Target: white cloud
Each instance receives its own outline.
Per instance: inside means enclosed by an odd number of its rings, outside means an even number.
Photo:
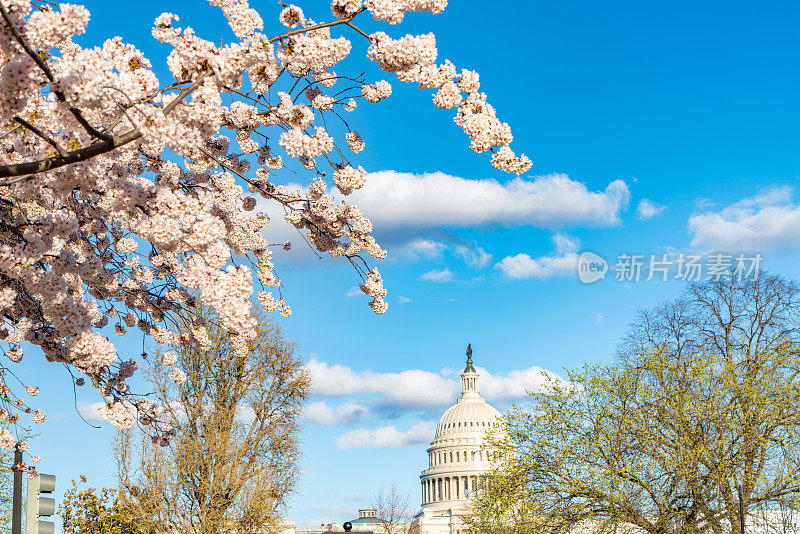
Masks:
[[[433,407],[441,407],[453,404],[460,389],[460,382],[457,378],[461,371],[446,369],[437,374],[416,370],[406,371],[397,374],[389,373],[384,374],[362,373],[363,382],[358,392],[381,390],[382,399],[398,404],[402,407],[407,405],[410,395],[424,394],[429,388],[438,387],[447,390],[446,394],[428,398],[434,402]],[[529,392],[538,390],[548,382],[548,378],[562,380],[559,376],[536,366],[525,369],[512,371],[508,373],[494,375],[481,366],[476,368],[480,375],[479,386],[480,392],[489,402],[500,403],[499,408],[526,397]],[[336,447],[340,449],[389,448],[428,444],[435,430],[435,423],[431,421],[421,421],[406,430],[400,430],[394,426],[386,426],[375,429],[360,429],[347,432],[336,439]],[[391,399],[394,390],[407,390],[399,404],[397,398]],[[418,381],[413,378],[419,373],[425,373],[430,379],[425,381]],[[375,387],[376,382],[381,386]]]
[[[733,253],[744,252],[768,252],[797,253],[800,249],[800,206],[792,201],[793,189],[788,186],[780,186],[766,189],[757,195],[742,200],[718,211],[707,211],[691,216],[688,222],[689,232],[692,236],[691,246],[703,249]]]
[[[626,208],[630,195],[627,185],[621,180],[612,181],[603,192],[591,191],[584,184],[571,179],[566,174],[551,174],[530,179],[518,178],[502,183],[492,179],[470,180],[438,172],[418,174],[389,171],[371,172],[364,187],[349,197],[372,221],[378,231],[391,229],[399,226],[422,227],[455,226],[463,227],[486,224],[498,224],[548,226],[560,226],[570,224],[611,225],[619,223],[619,213]]]
[[[451,405],[461,392],[460,371],[444,369],[438,372],[410,369],[395,373],[379,373],[371,371],[356,371],[346,366],[324,362],[313,359],[306,364],[312,378],[312,392],[317,395],[332,397],[359,395],[372,395],[374,404],[403,409],[438,408]],[[477,368],[480,374],[479,388],[483,396],[490,401],[511,401],[524,398],[527,391],[537,390],[544,382],[543,372],[559,380],[559,376],[536,366],[494,375],[481,366]]]
[[[482,269],[488,265],[492,259],[492,255],[488,253],[475,243],[471,245],[460,244],[454,247],[455,253],[463,259],[468,266],[478,269]]]
[[[429,443],[431,437],[435,432],[435,423],[431,421],[420,421],[404,432],[392,426],[383,427],[373,430],[360,429],[348,432],[337,438],[335,444],[338,449],[385,448],[393,448],[414,445],[421,445]]]
[[[413,302],[412,299],[409,298],[404,296],[399,296],[398,298],[398,302],[403,303],[409,303]]]
[[[518,254],[514,256],[507,256],[494,266],[499,269],[510,279],[544,279],[559,275],[576,273],[578,257],[577,251],[580,244],[577,239],[557,233],[553,238],[556,248],[554,255],[534,258],[526,254]]]
[[[316,402],[308,404],[304,410],[304,415],[307,420],[315,424],[326,426],[343,426],[357,423],[363,420],[368,414],[368,410],[358,402],[350,401],[331,408],[326,402]]]
[[[506,374],[492,375],[487,369],[480,367],[476,368],[480,375],[479,384],[480,393],[488,400],[499,401],[512,401],[525,398],[529,392],[538,390],[547,383],[547,375],[558,380],[562,379],[557,375],[537,366],[532,366],[526,369],[512,371]]]
[[[469,227],[498,224],[503,225],[549,227],[571,225],[614,225],[619,223],[621,212],[627,208],[631,193],[623,180],[612,181],[602,190],[592,191],[583,183],[570,179],[566,174],[551,174],[530,179],[516,178],[503,183],[490,179],[473,180],[449,175],[440,172],[417,174],[386,170],[370,174],[364,187],[345,199],[358,206],[373,223],[379,242],[390,250],[390,258],[396,254],[401,258],[405,254],[413,259],[438,257],[447,245],[434,240],[420,238],[413,240],[411,248],[391,246],[401,243],[416,231],[446,227]],[[272,249],[276,259],[302,262],[319,261],[317,254],[305,243],[303,235],[285,221],[283,207],[259,197],[256,210],[264,212],[272,219],[263,232],[270,244],[291,242],[292,248],[287,252],[278,247]],[[490,263],[491,257],[482,250],[473,258],[462,255],[473,267],[479,268]],[[303,191],[299,184],[285,184],[289,189]],[[329,190],[337,200],[343,198],[336,190]],[[326,254],[320,254],[326,262],[332,261]]]
[[[601,323],[604,321],[604,317],[602,314],[596,313],[592,316],[593,323],[596,325]]]
[[[711,209],[716,205],[711,199],[705,198],[700,198],[695,200],[695,208],[702,211]]]
[[[458,396],[458,383],[439,374],[418,369],[407,370],[397,373],[378,373],[371,371],[357,372],[348,367],[338,364],[329,364],[312,358],[306,365],[312,376],[312,391],[316,394],[326,396],[339,396],[359,394],[378,394],[380,403],[406,407],[425,407],[446,405]]]
[[[105,406],[105,402],[95,402],[91,403],[86,401],[79,401],[77,405],[77,410],[82,417],[88,420],[97,421],[106,421],[100,414],[100,410]]]
[[[425,281],[438,282],[451,282],[454,278],[454,274],[449,268],[428,271],[421,276],[421,279]]]
[[[468,241],[452,233],[439,231],[435,232],[441,240],[419,237],[414,238],[403,245],[398,247],[389,247],[389,257],[401,261],[418,261],[422,259],[440,260],[446,252],[462,260],[468,266],[475,269],[482,269],[492,261],[492,255],[488,253],[474,241]]]
[[[649,219],[660,215],[669,208],[666,206],[656,204],[647,199],[642,199],[637,206],[637,217],[640,219]]]
[[[400,247],[392,248],[391,253],[394,258],[404,260],[417,261],[422,258],[433,259],[441,257],[444,251],[449,248],[447,244],[430,239],[417,237]]]
[[[346,298],[353,298],[361,296],[366,296],[361,289],[357,286],[352,288],[346,293]]]

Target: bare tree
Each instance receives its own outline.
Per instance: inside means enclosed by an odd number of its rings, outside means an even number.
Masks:
[[[161,353],[150,377],[165,411],[162,415],[179,430],[170,447],[160,447],[143,432],[131,431],[120,433],[116,449],[121,484],[138,504],[152,531],[209,534],[234,531],[240,534],[268,533],[277,526],[287,495],[294,487],[298,473],[298,420],[309,391],[310,381],[300,359],[295,356],[293,345],[286,341],[279,328],[260,317],[255,340],[249,343],[245,356],[237,356],[232,347],[233,341],[224,329],[215,326],[215,317],[206,309],[199,312],[205,319],[209,340],[205,347],[181,342],[173,346],[174,353]],[[184,333],[193,326],[183,323],[176,333],[183,339],[190,338]]]
[[[377,518],[381,525],[385,534],[407,534],[409,531],[410,523],[413,518],[414,512],[410,505],[410,496],[406,493],[401,493],[394,483],[388,491],[382,488],[376,492],[370,500],[370,506],[376,510]]]

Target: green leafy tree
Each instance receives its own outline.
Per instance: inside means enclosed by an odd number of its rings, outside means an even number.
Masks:
[[[87,482],[86,476],[81,475],[79,484],[73,479],[71,488],[65,493],[63,502],[59,506],[58,514],[62,517],[62,533],[67,534],[84,534],[90,532],[94,534],[149,534],[143,527],[136,506],[121,493],[115,489],[105,487],[98,490],[92,487],[80,487]]]
[[[473,532],[567,532],[584,525],[596,530],[636,529],[652,534],[679,532],[743,533],[758,514],[782,508],[797,509],[800,492],[800,367],[798,325],[800,307],[798,286],[779,277],[762,275],[755,281],[723,280],[690,286],[682,298],[642,314],[620,348],[618,362],[605,366],[588,366],[568,374],[569,383],[553,383],[533,396],[531,409],[517,409],[506,415],[507,437],[490,439],[503,453],[482,496],[476,500],[471,525]]]

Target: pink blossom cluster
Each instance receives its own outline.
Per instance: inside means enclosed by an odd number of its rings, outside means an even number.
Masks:
[[[115,399],[99,409],[99,413],[102,417],[118,428],[122,429],[126,429],[131,427],[134,421],[134,407],[129,404],[126,400],[121,400]]]
[[[168,374],[169,378],[173,380],[175,383],[180,384],[186,382],[187,376],[180,368],[176,367]]]
[[[85,7],[71,4],[59,4],[59,11],[37,11],[31,14],[25,28],[25,35],[32,47],[37,50],[46,50],[63,42],[71,36],[84,33],[86,27],[89,21],[89,12]]]
[[[453,64],[447,60],[442,64],[437,65],[436,61],[438,54],[435,37],[432,33],[417,36],[407,35],[399,39],[393,39],[383,32],[371,34],[372,42],[367,53],[384,71],[394,73],[400,81],[418,83],[420,88],[438,89],[433,98],[435,106],[442,109],[458,108],[454,120],[464,131],[471,141],[470,148],[477,153],[502,149],[502,155],[492,158],[492,166],[506,172],[521,174],[530,169],[532,162],[524,154],[517,157],[509,146],[513,138],[509,124],[499,121],[493,107],[486,102],[486,95],[479,92],[479,78],[477,73],[464,69],[459,74]],[[401,3],[387,0],[387,4]],[[369,102],[371,95],[364,94]]]
[[[367,173],[362,166],[355,168],[348,165],[335,171],[333,180],[337,187],[343,195],[348,195],[363,186],[367,178]]]
[[[366,279],[363,284],[360,285],[360,289],[368,296],[372,297],[373,300],[369,303],[370,306],[376,313],[381,314],[387,310],[388,306],[384,299],[387,293],[383,286],[381,275],[376,269],[374,269],[367,274]]]
[[[17,445],[17,441],[12,434],[8,428],[2,428],[0,431],[0,448],[7,450],[11,450]]]
[[[391,96],[392,90],[391,86],[386,80],[382,80],[373,84],[366,84],[362,86],[361,93],[367,102],[376,103]]]
[[[476,152],[492,151],[492,166],[518,175],[530,168],[530,160],[512,153],[510,127],[499,120],[480,89],[478,73],[439,63],[434,34],[393,38],[380,31],[369,36],[355,24],[365,9],[377,20],[397,24],[410,11],[442,12],[447,0],[331,0],[331,21],[315,23],[296,5],[284,6],[271,15],[275,32],[268,36],[264,18],[244,0],[209,0],[221,13],[236,38],[227,43],[179,25],[179,16],[167,12],[155,19],[151,35],[168,46],[169,79],[160,81],[149,58],[117,36],[96,47],[83,47],[72,40],[86,30],[90,12],[80,5],[42,6],[29,0],[0,0],[0,197],[0,312],[0,348],[9,359],[0,365],[0,389],[9,400],[0,406],[0,422],[17,426],[22,414],[42,423],[47,415],[30,407],[1,379],[6,366],[23,360],[23,342],[38,347],[48,361],[66,364],[76,373],[75,386],[91,381],[104,399],[101,415],[122,429],[136,422],[152,427],[154,443],[167,444],[176,431],[160,422],[161,409],[133,394],[129,384],[145,357],[120,356],[109,336],[137,333],[165,346],[192,343],[207,348],[211,342],[202,320],[192,315],[198,301],[213,307],[221,325],[230,332],[235,352],[243,352],[255,332],[255,300],[265,311],[292,314],[272,258],[269,218],[260,208],[263,203],[277,205],[314,248],[335,258],[346,257],[357,267],[374,313],[386,312],[386,293],[379,271],[367,265],[368,257],[379,261],[387,255],[374,238],[372,224],[356,206],[340,201],[331,188],[346,196],[364,185],[369,173],[351,158],[365,149],[365,139],[342,117],[356,109],[358,99],[374,104],[392,96],[391,83],[341,73],[355,46],[342,32],[364,43],[368,56],[381,70],[426,89],[435,89],[434,106],[452,110]],[[179,339],[171,328],[181,319],[193,327]],[[173,366],[168,375],[177,385],[188,379],[181,369]],[[17,444],[9,429],[0,431],[0,447]],[[167,351],[160,362],[170,368],[176,363]],[[284,184],[301,180],[308,184],[304,191]],[[256,282],[263,288],[254,300]]]
[[[161,361],[162,365],[166,366],[170,366],[174,365],[177,361],[177,356],[175,352],[171,351],[166,351],[162,356]]]
[[[279,144],[286,152],[291,157],[300,157],[315,158],[321,155],[329,153],[333,150],[334,145],[333,138],[321,127],[317,127],[312,135],[308,135],[299,128],[294,128],[281,134]]]
[[[436,14],[443,12],[447,5],[448,0],[365,0],[366,6],[375,19],[387,22],[390,24],[399,24],[403,19],[406,12],[413,11],[426,11]]]
[[[230,26],[237,38],[242,39],[250,35],[256,30],[261,30],[265,27],[262,18],[254,9],[250,8],[246,0],[208,0],[211,4],[221,8]]]
[[[330,8],[332,13],[339,18],[347,18],[354,17],[362,7],[362,0],[332,0]]]
[[[314,73],[323,73],[334,66],[350,54],[352,47],[351,42],[343,37],[333,38],[329,28],[321,28],[317,30],[311,30],[305,33],[288,37],[277,53],[277,57],[282,63],[285,69],[295,76],[304,76]]]
[[[360,153],[365,147],[365,143],[358,132],[354,131],[350,131],[345,135],[347,144],[349,149],[354,153]]]

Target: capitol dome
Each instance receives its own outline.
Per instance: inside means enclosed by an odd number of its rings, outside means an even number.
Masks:
[[[487,429],[497,424],[497,420],[501,416],[500,412],[490,405],[481,398],[471,402],[464,402],[463,397],[458,400],[458,403],[448,409],[441,418],[437,427],[435,438],[439,438],[446,435],[474,431],[485,433]]]
[[[447,524],[452,525],[452,519],[467,512],[469,501],[483,485],[483,477],[491,467],[491,454],[486,448],[484,441],[488,431],[500,424],[501,413],[486,402],[479,392],[478,385],[479,376],[473,365],[471,345],[467,347],[467,364],[461,376],[462,384],[462,393],[455,404],[444,413],[437,426],[435,436],[428,449],[428,467],[421,472],[422,510],[415,523],[416,531],[425,523],[438,523],[447,519]]]

